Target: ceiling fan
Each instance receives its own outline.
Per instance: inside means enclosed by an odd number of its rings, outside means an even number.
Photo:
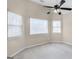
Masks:
[[[58,6],[58,4],[54,5],[54,7],[50,6],[45,6],[43,7],[50,8],[54,8],[56,12],[60,15],[61,15],[61,11],[58,10],[62,9],[60,10],[66,10],[71,11],[73,9],[71,8],[60,7],[66,2],[65,0],[61,0]],[[46,13],[48,14],[52,13],[50,12],[50,11]]]

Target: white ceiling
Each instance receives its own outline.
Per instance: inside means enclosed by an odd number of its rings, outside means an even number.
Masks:
[[[61,0],[30,0],[41,5],[48,6],[53,6],[60,3]],[[65,0],[66,2],[60,7],[64,7],[71,8],[72,6],[72,0]],[[72,12],[70,11],[68,11],[62,10],[63,14],[69,13],[68,14]]]
[[[53,6],[60,3],[61,0],[32,0],[32,1],[37,3],[41,5],[52,6]],[[66,2],[61,6],[64,7],[72,7],[72,0],[65,0]]]

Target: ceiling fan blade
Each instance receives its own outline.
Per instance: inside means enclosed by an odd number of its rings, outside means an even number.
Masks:
[[[60,9],[66,10],[70,10],[69,11],[73,9],[71,8],[67,8],[61,7]]]
[[[65,0],[61,0],[60,5],[61,7],[66,1]]]
[[[49,8],[53,8],[55,7],[49,6],[43,6]]]

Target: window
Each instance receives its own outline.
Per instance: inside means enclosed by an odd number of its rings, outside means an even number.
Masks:
[[[22,34],[22,17],[19,15],[15,14],[11,12],[8,12],[8,37],[10,37],[21,36]]]
[[[61,33],[61,21],[53,21],[53,33]]]
[[[48,21],[46,20],[40,19],[30,18],[30,34],[39,34],[48,33]]]

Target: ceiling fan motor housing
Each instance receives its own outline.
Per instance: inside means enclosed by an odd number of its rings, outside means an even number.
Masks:
[[[61,7],[59,5],[55,5],[54,7],[55,9],[59,9]]]

